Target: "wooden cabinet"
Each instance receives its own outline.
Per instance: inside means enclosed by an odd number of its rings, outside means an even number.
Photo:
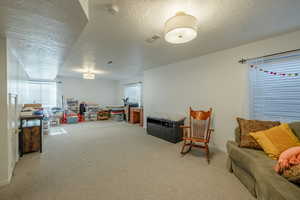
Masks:
[[[42,152],[43,137],[42,128],[42,122],[43,116],[27,116],[25,117],[21,117],[20,131],[19,140],[19,149],[21,158],[25,153],[35,152],[39,151]]]
[[[144,118],[143,109],[141,109],[140,114],[140,126],[143,127]]]
[[[143,109],[141,108],[131,108],[130,111],[130,123],[138,123],[141,125],[139,126],[143,126]]]
[[[137,123],[139,123],[140,119],[140,114],[139,116],[140,109],[138,108],[131,108],[130,111],[130,123],[134,123],[132,124]]]
[[[39,151],[41,147],[40,128],[39,126],[34,126],[32,127],[24,127],[23,130],[23,153],[27,153]]]

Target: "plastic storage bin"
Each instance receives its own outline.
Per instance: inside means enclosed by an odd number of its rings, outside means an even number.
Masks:
[[[180,127],[180,125],[184,125],[184,119],[178,121],[174,121],[166,119],[159,118],[147,117],[147,132],[148,134],[165,140],[170,142],[175,143],[182,141],[183,134],[183,130]]]
[[[76,116],[68,116],[67,119],[67,123],[70,124],[78,123],[78,117]]]

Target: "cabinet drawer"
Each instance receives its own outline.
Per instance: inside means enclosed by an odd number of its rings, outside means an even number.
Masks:
[[[27,128],[23,128],[23,149],[24,153],[32,152],[41,150],[40,149],[40,138],[41,136],[40,127],[25,127]]]

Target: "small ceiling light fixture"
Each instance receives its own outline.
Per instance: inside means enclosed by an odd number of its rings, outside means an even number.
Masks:
[[[88,72],[89,73],[84,73],[83,75],[83,79],[87,79],[91,80],[95,79],[95,74]]]
[[[191,41],[197,37],[198,22],[196,18],[183,12],[177,12],[175,16],[171,17],[165,24],[165,40],[170,43],[175,44],[179,44],[186,43],[190,41]]]
[[[71,70],[73,71],[81,73],[87,73],[98,74],[102,74],[106,72],[101,70],[97,70],[86,68],[78,68],[76,69]]]
[[[82,74],[83,79],[94,79],[96,78],[96,74],[104,74],[108,72],[100,70],[95,70],[94,68],[90,68],[86,67],[87,68],[81,68],[73,69],[71,70],[77,72],[82,73]]]

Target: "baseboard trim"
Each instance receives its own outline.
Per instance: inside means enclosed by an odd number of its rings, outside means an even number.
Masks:
[[[6,186],[6,185],[10,184],[12,176],[12,174],[9,174],[11,175],[7,178],[9,179],[1,180],[0,181],[0,187]]]

